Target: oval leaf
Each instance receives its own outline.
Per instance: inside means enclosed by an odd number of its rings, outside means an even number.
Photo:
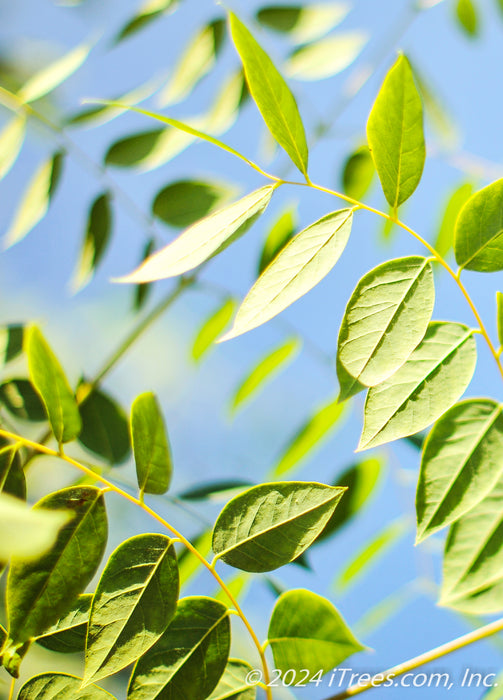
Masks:
[[[105,164],[125,168],[130,167],[137,168],[144,172],[155,169],[169,161],[190,145],[195,140],[192,135],[170,128],[163,128],[139,132],[120,139],[110,146],[105,156]]]
[[[389,72],[380,90],[370,114],[367,125],[368,142],[386,199],[394,210],[412,195],[421,178],[425,159],[425,146],[423,130],[423,113],[421,99],[415,84],[413,74],[407,58],[401,55]]]
[[[250,32],[233,13],[229,13],[230,29],[234,43],[242,61],[250,92],[268,128],[275,139],[286,151],[294,163],[304,175],[307,175],[308,151],[304,129],[295,99],[286,83],[270,58],[256,41]]]
[[[261,8],[257,13],[257,19],[265,26],[276,31],[288,34],[289,39],[297,43],[303,43],[315,40],[327,33],[342,21],[346,16],[350,7],[344,2],[324,2],[305,6],[301,5],[272,5]]]
[[[162,494],[168,490],[171,480],[173,467],[169,442],[161,410],[155,395],[150,391],[137,397],[132,405],[131,416],[131,432],[138,482],[141,493]]]
[[[273,184],[261,188],[232,204],[206,217],[187,229],[174,241],[150,257],[136,270],[130,274],[117,280],[123,282],[143,283],[175,276],[188,272],[229,245],[249,227],[256,217],[263,213],[269,202],[275,188]]]
[[[25,379],[12,379],[0,385],[0,401],[3,405],[10,413],[18,418],[31,421],[43,421],[47,420],[47,414],[43,404],[38,394],[33,387],[30,381]]]
[[[232,299],[228,299],[221,305],[210,316],[201,327],[194,341],[192,349],[192,357],[197,362],[205,355],[212,345],[228,325],[236,309],[236,302]]]
[[[92,603],[87,637],[85,673],[83,684],[87,685],[94,679],[99,679],[115,673],[135,661],[155,643],[166,629],[175,613],[179,589],[178,567],[174,547],[168,537],[158,534],[142,534],[125,541],[112,553],[99,581]]]
[[[237,496],[228,503],[220,514],[214,526],[212,546],[216,557],[230,565],[245,571],[256,572],[270,571],[290,562],[306,550],[325,526],[346,489],[307,482],[275,482],[254,487]]]
[[[0,364],[4,365],[19,356],[23,352],[24,330],[24,326],[19,324],[9,324],[0,328]]]
[[[367,37],[363,32],[355,31],[343,33],[323,39],[319,41],[305,45],[297,49],[290,55],[285,64],[285,72],[289,77],[297,80],[310,81],[322,80],[333,76],[341,72],[351,65],[361,52],[367,41]]]
[[[21,114],[14,117],[0,133],[0,180],[6,176],[15,162],[21,150],[24,141],[26,130],[26,117]]]
[[[347,159],[344,164],[342,176],[343,189],[346,194],[356,200],[361,200],[369,190],[375,175],[375,167],[368,147],[365,144],[353,152]]]
[[[187,227],[206,216],[216,209],[227,203],[232,196],[234,192],[230,187],[217,184],[213,182],[209,182],[190,180],[180,180],[167,186],[157,193],[152,205],[152,213],[170,226],[179,227]]]
[[[79,409],[82,422],[82,428],[78,439],[81,444],[111,464],[121,464],[130,454],[130,443],[128,421],[123,409],[108,395],[98,389],[92,389],[79,404]],[[89,385],[84,384],[78,388],[84,390]]]
[[[424,339],[401,368],[390,378],[381,384],[369,390],[365,406],[364,426],[358,450],[367,449],[420,431],[435,421],[459,399],[471,380],[476,364],[476,345],[471,330],[462,324],[455,323],[433,322],[429,326]]]
[[[232,329],[219,340],[223,341],[236,337],[263,324],[278,314],[313,288],[328,274],[342,254],[350,234],[352,222],[352,210],[344,209],[327,215],[299,233],[286,245],[258,279],[246,296],[236,316]]]
[[[46,648],[59,653],[69,653],[82,652],[85,650],[85,646],[89,616],[92,600],[92,594],[84,594],[79,596],[76,604],[66,615],[61,618],[41,636],[36,639],[37,643]]]
[[[106,700],[115,700],[114,696],[95,685],[81,690],[82,679],[71,675],[59,673],[45,673],[33,677],[24,684],[19,692],[17,700],[55,700],[59,700],[63,698],[70,698],[74,700]]]
[[[229,659],[224,672],[217,686],[207,700],[255,700],[256,694],[256,687],[251,687],[247,679],[248,675],[252,668],[247,662],[236,659]]]
[[[90,210],[77,268],[74,274],[72,286],[74,291],[80,290],[90,281],[103,257],[110,241],[112,222],[111,199],[109,193],[104,193],[95,199]]]
[[[470,37],[472,38],[478,35],[478,18],[476,6],[472,0],[457,0],[456,7],[456,15],[460,28]]]
[[[351,297],[345,310],[338,341],[338,360],[348,374],[361,384],[368,386],[375,386],[391,376],[407,359],[424,336],[433,311],[435,295],[432,266],[425,257],[412,256],[385,262],[372,270],[361,279]]]
[[[495,486],[503,469],[501,458],[503,450],[503,425],[502,406],[488,399],[464,401],[454,406],[435,424],[424,445],[416,498],[417,524],[417,542],[421,541],[434,532],[456,520],[482,500]]]
[[[31,77],[26,83],[18,92],[18,97],[24,102],[30,102],[39,99],[53,90],[75,72],[85,61],[91,49],[91,44],[84,44],[72,50]]]
[[[321,669],[324,674],[353,654],[366,649],[355,637],[338,611],[330,601],[310,591],[303,589],[294,589],[282,594],[277,601],[271,617],[268,633],[268,641],[272,650],[276,669],[284,673],[293,668],[297,674],[306,668],[313,675]]]
[[[133,671],[127,694],[128,700],[155,700],[160,697],[173,698],[185,697],[191,700],[204,700],[215,687],[223,673],[228,659],[230,643],[230,627],[228,609],[225,605],[207,597],[191,597],[180,600],[176,614],[167,630],[155,645],[138,662]]]

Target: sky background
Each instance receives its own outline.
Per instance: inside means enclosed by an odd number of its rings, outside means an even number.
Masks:
[[[384,243],[381,220],[362,211],[356,215],[350,242],[333,272],[309,294],[264,327],[214,348],[198,367],[190,361],[190,348],[199,327],[220,301],[219,294],[203,285],[188,292],[142,337],[103,385],[127,410],[136,395],[153,389],[162,401],[176,465],[172,493],[212,479],[231,477],[263,482],[293,434],[319,405],[336,396],[335,351],[343,309],[360,276],[385,259],[425,252],[403,232]],[[157,190],[176,179],[198,176],[232,184],[244,194],[266,183],[243,163],[205,143],[197,143],[162,167],[147,173],[111,168],[103,175],[89,163],[101,163],[108,146],[118,138],[157,126],[139,114],[128,114],[97,128],[66,131],[86,158],[70,153],[48,215],[25,239],[0,255],[0,321],[5,322],[35,321],[40,324],[72,380],[93,375],[136,321],[131,311],[131,287],[110,284],[110,279],[134,269],[146,240],[143,219]],[[366,118],[384,76],[399,49],[404,50],[445,109],[457,133],[449,147],[428,127],[428,155],[422,181],[400,216],[428,240],[434,240],[446,200],[453,188],[469,180],[480,186],[503,175],[501,64],[503,40],[503,19],[494,0],[479,0],[481,36],[470,40],[454,22],[454,3],[446,0],[410,19],[412,3],[401,0],[353,0],[351,12],[336,31],[363,30],[369,39],[353,66],[331,79],[312,83],[291,81],[310,139],[320,121],[331,124],[329,135],[310,149],[310,174],[315,183],[339,189],[342,164],[351,151],[364,142]],[[418,579],[440,582],[442,536],[435,537],[414,549],[414,493],[420,454],[407,444],[392,444],[376,451],[386,465],[378,492],[362,513],[335,538],[310,553],[311,572],[291,565],[272,574],[284,587],[307,587],[331,599],[352,627],[378,602],[400,590],[408,602],[379,628],[361,638],[374,651],[355,656],[343,665],[361,672],[377,672],[471,630],[471,622],[435,605],[436,592],[417,585]],[[83,97],[114,97],[146,82],[165,79],[189,39],[205,23],[224,14],[221,6],[201,0],[184,0],[176,11],[114,48],[110,41],[138,7],[132,0],[86,0],[75,8],[43,0],[0,1],[0,54],[28,73],[89,38],[97,43],[83,67],[56,91],[49,107],[54,117],[77,110]],[[275,195],[267,211],[247,235],[207,266],[201,278],[242,298],[254,281],[262,242],[272,222],[287,205],[297,203],[300,229],[342,205],[326,195],[286,186]],[[75,296],[70,287],[89,204],[109,184],[128,195],[114,197],[114,233],[111,248],[92,282]],[[353,461],[362,422],[362,395],[353,400],[340,427],[291,477],[330,483]],[[228,408],[232,393],[254,362],[294,332],[306,339],[301,354],[232,420]],[[33,123],[19,160],[1,186],[0,231],[7,231],[17,204],[36,165],[60,146],[60,137]],[[271,160],[264,151],[264,126],[254,104],[248,102],[235,126],[221,138],[276,173],[297,177],[285,154],[278,151]],[[402,519],[404,534],[375,566],[343,592],[334,590],[336,575],[372,535],[395,519]],[[206,111],[223,81],[240,63],[228,38],[215,67],[184,102],[170,107],[165,113],[182,120]],[[467,668],[480,672],[500,672],[502,651],[485,641],[444,659],[426,670],[448,671],[456,684]],[[495,338],[495,291],[502,288],[501,273],[483,276],[467,272],[464,279]],[[445,274],[437,274],[434,318],[474,323],[458,291]],[[111,527],[109,551],[129,535],[155,527],[113,496],[109,503]],[[260,636],[265,637],[274,597],[257,576],[243,601]],[[43,458],[35,461],[30,479],[33,500],[46,492],[49,480],[55,489],[72,479],[66,467]],[[160,499],[151,501],[185,533],[194,536],[223,503],[187,513]],[[502,396],[492,360],[480,341],[478,367],[465,396]],[[289,49],[287,41],[254,25],[254,34],[279,65]],[[397,688],[372,690],[373,698],[445,697],[446,690]],[[66,663],[79,673],[78,662],[39,652],[29,670],[60,670]],[[263,2],[237,0],[229,4],[248,24]],[[203,573],[191,585],[189,593],[214,594],[213,582]],[[369,67],[373,75],[349,104],[345,96]],[[376,181],[365,202],[384,210],[384,199]],[[326,686],[297,692],[299,698],[324,698],[331,693]],[[468,700],[482,696],[482,690],[454,687],[450,692]],[[158,282],[148,305],[165,295],[173,281]],[[160,223],[152,224],[160,239],[168,242],[176,232]],[[248,641],[236,632],[234,654],[248,654]],[[118,480],[134,481],[131,463],[117,469]],[[159,110],[155,95],[144,104]],[[4,376],[24,371],[20,364]]]

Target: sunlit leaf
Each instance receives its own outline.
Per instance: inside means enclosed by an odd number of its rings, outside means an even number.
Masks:
[[[115,44],[135,34],[156,19],[175,9],[179,0],[146,0],[140,7],[134,17],[125,24],[118,33],[115,39]]]
[[[197,362],[206,354],[216,340],[226,328],[230,321],[236,309],[236,302],[232,299],[227,299],[208,317],[199,330],[193,344],[192,351],[192,357]]]
[[[2,366],[19,356],[22,352],[23,348],[24,330],[24,326],[19,324],[8,324],[10,325],[0,326],[0,362]]]
[[[349,6],[342,2],[328,2],[324,3],[315,3],[307,5],[272,5],[261,8],[257,13],[257,18],[260,23],[269,28],[279,32],[288,34],[289,39],[297,43],[305,43],[319,38],[330,31],[345,18],[349,10]]]
[[[294,234],[297,223],[296,207],[289,207],[275,220],[265,239],[260,258],[258,268],[259,276],[290,240]]]
[[[324,528],[343,494],[344,489],[308,482],[274,482],[253,487],[235,497],[222,510],[214,526],[212,545],[215,556],[230,565],[245,571],[260,572],[273,570],[293,560],[307,548]]]
[[[152,205],[152,213],[170,226],[179,227],[186,227],[191,225],[226,204],[235,193],[235,189],[225,185],[221,185],[212,181],[192,180],[182,180],[171,183],[157,193]]]
[[[367,449],[421,431],[436,420],[460,398],[471,380],[476,364],[476,344],[471,330],[462,324],[447,322],[431,322],[424,339],[398,371],[387,380],[369,390],[365,406],[364,427],[358,449]]]
[[[468,36],[473,37],[477,36],[479,29],[479,23],[478,19],[477,8],[473,0],[457,0],[456,7],[456,17],[461,28]]]
[[[212,134],[217,135],[225,133],[235,122],[238,116],[240,109],[245,102],[248,96],[248,92],[242,68],[233,73],[223,84],[221,89],[217,94],[214,102],[207,113],[202,116],[202,121],[206,130]]]
[[[23,115],[16,115],[3,129],[0,133],[0,180],[6,176],[15,162],[21,150],[24,141],[26,130],[26,117]]]
[[[73,700],[116,700],[111,694],[95,685],[81,689],[82,679],[71,675],[60,673],[45,673],[33,677],[24,684],[21,689],[18,696],[18,700],[33,700],[36,698],[39,700],[59,700],[65,698]]]
[[[223,250],[247,230],[254,221],[266,208],[275,189],[275,185],[266,185],[232,204],[211,214],[188,228],[174,241],[150,257],[136,271],[116,281],[138,283],[152,281],[180,275],[193,269],[209,258]]]
[[[79,409],[82,422],[82,429],[78,438],[79,442],[87,448],[111,464],[121,464],[130,454],[130,442],[127,416],[121,406],[111,397],[100,389],[93,388],[79,404]]]
[[[464,183],[456,188],[451,194],[446,204],[440,226],[435,240],[433,246],[442,257],[445,257],[453,247],[454,239],[454,233],[456,220],[462,208],[473,193],[473,185],[470,183]]]
[[[375,175],[375,167],[368,147],[364,145],[354,151],[347,159],[344,164],[342,176],[342,183],[345,194],[354,199],[360,201],[369,190]]]
[[[339,355],[336,356],[336,368],[339,385],[339,392],[338,401],[341,403],[354,396],[360,392],[367,389],[367,387],[359,382],[353,377],[348,372],[342,364]]]
[[[229,340],[257,327],[274,317],[317,285],[331,270],[343,252],[350,234],[352,222],[352,210],[346,209],[328,214],[299,233],[284,247],[255,283],[246,296],[239,309],[232,328],[220,340]]]
[[[168,490],[171,481],[173,466],[169,441],[160,406],[153,392],[147,392],[137,397],[133,403],[131,411],[131,431],[134,455],[138,482],[141,493],[162,494]]]
[[[77,601],[70,611],[60,619],[42,635],[36,638],[37,643],[46,648],[61,653],[72,653],[84,651],[87,632],[87,627],[92,599],[92,594],[83,594],[78,597]]]
[[[88,42],[77,47],[41,70],[29,79],[18,92],[18,97],[24,102],[30,102],[39,99],[53,90],[73,74],[85,62],[92,47]]]
[[[234,14],[230,12],[230,29],[235,46],[241,58],[250,92],[260,111],[265,122],[271,133],[277,141],[286,151],[294,163],[305,176],[307,174],[308,150],[304,129],[295,99],[286,83],[269,57],[257,42],[249,31]]]
[[[42,401],[29,380],[23,379],[12,379],[5,382],[0,385],[0,401],[3,405],[10,413],[18,418],[31,421],[43,421],[47,420],[47,414]]]
[[[322,39],[316,42],[305,45],[297,49],[290,55],[285,63],[285,72],[289,77],[297,80],[310,81],[322,80],[336,75],[351,65],[361,52],[367,41],[367,34],[357,31],[338,34]]]
[[[246,661],[235,659],[229,659],[223,674],[217,686],[207,700],[255,700],[256,694],[256,688],[250,685],[249,681],[247,681],[247,677],[252,668]]]
[[[111,198],[110,193],[105,193],[98,196],[92,203],[87,222],[79,258],[72,282],[73,291],[81,290],[92,278],[105,253],[110,240],[112,223]]]

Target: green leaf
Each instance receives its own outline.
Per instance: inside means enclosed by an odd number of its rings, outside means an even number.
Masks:
[[[232,329],[219,340],[222,341],[234,338],[259,326],[277,315],[317,285],[330,271],[341,256],[350,234],[352,222],[352,210],[346,209],[328,214],[299,233],[284,247],[251,288],[238,311]]]
[[[386,199],[394,210],[411,196],[421,179],[425,158],[425,147],[423,129],[423,113],[421,99],[417,90],[410,65],[406,57],[401,55],[390,70],[382,86],[371,111],[367,124],[367,132],[368,142]]]
[[[192,358],[197,362],[206,354],[216,340],[225,329],[229,323],[236,309],[236,302],[230,298],[223,302],[208,318],[201,327],[197,334],[192,347]]]
[[[178,0],[146,0],[140,7],[134,17],[125,24],[118,33],[114,41],[115,44],[135,34],[155,20],[170,12],[174,11],[178,4]]]
[[[168,537],[158,534],[142,534],[131,538],[121,544],[111,555],[99,581],[92,603],[87,637],[84,685],[117,672],[135,661],[159,639],[173,618],[176,610],[179,588],[178,570],[174,546]]]
[[[302,460],[316,448],[320,447],[323,440],[328,438],[330,434],[337,426],[344,413],[344,408],[337,400],[330,401],[317,409],[297,431],[287,445],[272,473],[278,476],[290,472],[297,467]]]
[[[54,195],[60,177],[63,160],[63,153],[56,153],[36,170],[27,187],[5,238],[5,242],[7,246],[13,245],[26,236],[45,215],[49,207],[51,200]]]
[[[243,70],[240,67],[238,71],[233,72],[227,80],[222,85],[221,89],[217,94],[214,102],[207,113],[203,114],[201,118],[206,130],[214,135],[218,135],[224,133],[233,126],[239,114],[239,110],[245,103],[249,95],[244,76]]]
[[[208,182],[193,180],[180,180],[165,187],[157,193],[152,205],[152,213],[170,226],[179,227],[186,227],[191,225],[229,202],[235,193],[235,189],[225,185],[221,185],[214,182]]]
[[[114,119],[128,109],[128,107],[122,108],[104,104],[89,107],[83,107],[77,112],[68,117],[66,121],[67,126],[71,127],[86,128],[104,124]],[[151,96],[154,91],[158,88],[158,80],[154,79],[128,92],[116,97],[114,101],[124,103],[127,105],[134,105],[139,103]]]
[[[274,185],[266,185],[232,204],[211,214],[185,230],[179,237],[146,260],[139,268],[128,275],[115,281],[139,283],[176,276],[192,270],[206,260],[219,253],[245,232],[258,216],[263,213],[269,202],[275,187]]]
[[[3,663],[13,675],[17,676],[17,668],[20,662],[18,651],[25,643],[42,634],[73,607],[76,597],[83,591],[95,574],[104,552],[107,539],[107,521],[103,494],[95,486],[67,488],[48,495],[36,504],[33,510],[39,517],[58,510],[65,509],[73,513],[73,517],[59,532],[56,540],[47,553],[33,561],[28,562],[23,559],[13,560],[9,573],[6,596],[9,615],[9,640],[3,651]]]
[[[503,179],[500,179],[477,192],[469,198],[461,210],[456,222],[455,229],[454,249],[456,261],[461,268],[482,272],[493,272],[503,269],[503,216],[502,212],[503,192]]]
[[[217,559],[242,570],[252,572],[261,572],[273,570],[290,562],[306,550],[326,525],[345,490],[316,483],[304,482],[274,482],[253,487],[235,497],[222,510],[214,526],[212,546]]]
[[[204,700],[216,686],[226,667],[230,644],[230,626],[228,608],[221,603],[206,597],[190,597],[180,600],[175,617],[166,631],[153,648],[148,651],[136,664],[129,684],[127,696],[128,700],[154,700],[159,697],[170,698],[190,698],[190,700]]]
[[[471,330],[462,324],[447,322],[431,322],[424,339],[401,368],[390,378],[381,384],[369,390],[365,406],[364,426],[358,450],[366,449],[419,432],[435,421],[458,400],[470,383],[476,364],[476,344]]]
[[[188,489],[178,494],[179,499],[188,500],[227,500],[233,492],[239,492],[250,486],[255,484],[249,481],[238,479],[223,479],[200,484],[193,488]]]
[[[282,33],[287,33],[289,39],[297,43],[305,43],[319,38],[329,32],[345,18],[349,10],[349,6],[342,2],[326,2],[303,6],[299,5],[272,5],[261,8],[257,13],[257,18],[260,23],[269,28]]]
[[[153,392],[147,392],[137,397],[133,403],[131,411],[131,432],[138,483],[141,493],[162,494],[168,490],[171,481],[173,468],[169,441],[160,406]]]
[[[31,421],[47,421],[47,414],[42,401],[29,380],[23,379],[12,379],[0,385],[0,401],[3,405],[10,413],[18,418]]]
[[[360,636],[369,636],[373,633],[385,623],[393,616],[402,611],[414,598],[420,590],[419,589],[418,582],[414,581],[411,583],[406,584],[399,589],[380,601],[360,618],[355,626],[355,632]]]
[[[4,438],[0,438],[0,491],[11,495],[21,500],[26,500],[26,479],[19,453],[19,444],[14,444],[10,443]]]
[[[473,185],[470,183],[464,183],[456,188],[451,194],[445,206],[443,217],[433,246],[442,257],[446,257],[453,246],[454,242],[454,233],[456,220],[462,208],[473,192]]]
[[[271,647],[274,659],[275,667],[284,674],[290,669],[294,669],[297,674],[306,668],[313,675],[321,669],[324,674],[353,654],[365,650],[364,646],[357,640],[336,608],[330,601],[310,591],[303,589],[294,589],[282,594],[277,601],[271,617],[268,633],[268,642]]]
[[[264,356],[259,361],[241,382],[234,393],[231,402],[231,412],[234,412],[251,398],[266,383],[273,379],[276,374],[284,368],[286,364],[294,360],[300,349],[300,342],[295,338],[287,341]]]
[[[42,635],[36,638],[36,642],[42,646],[53,651],[61,653],[67,653],[84,652],[87,632],[87,628],[92,599],[92,594],[81,594],[72,609],[60,619]]]
[[[361,52],[368,39],[367,35],[359,30],[337,34],[300,47],[294,50],[285,62],[285,72],[289,77],[297,80],[310,81],[322,80],[333,76],[341,72],[351,65]]]
[[[136,312],[140,311],[146,303],[153,288],[153,284],[139,284],[134,288],[133,299],[133,307]],[[141,258],[141,264],[152,254],[155,249],[155,238],[150,238],[144,246]]]
[[[18,97],[25,103],[32,102],[39,99],[53,90],[57,87],[78,70],[85,61],[92,47],[88,42],[79,46],[69,52],[59,59],[44,68],[32,76],[18,92]]]
[[[180,586],[186,586],[193,576],[201,570],[202,565],[201,561],[197,558],[187,549],[183,548],[180,553],[178,559]],[[203,532],[191,540],[194,547],[206,558],[211,552],[211,546],[212,534],[211,529]]]
[[[70,388],[68,381],[60,364],[38,328],[34,326],[27,330],[25,340],[25,350],[27,357],[31,381],[44,403],[52,430],[58,443],[63,443],[76,439],[81,429],[81,420],[74,394]]]
[[[59,673],[45,673],[33,677],[24,684],[19,692],[16,700],[60,700],[67,698],[73,700],[115,700],[114,696],[97,686],[87,687],[81,690],[82,679],[71,675]]]
[[[362,200],[365,195],[369,190],[375,175],[375,168],[369,148],[365,144],[354,151],[346,160],[343,167],[342,178],[343,189],[346,195],[358,201]]]
[[[129,430],[127,417],[121,406],[112,398],[101,390],[97,389],[92,389],[80,403],[79,408],[82,423],[82,428],[78,439],[80,443],[112,465],[119,464],[129,456],[130,448]],[[81,388],[85,390],[85,383]]]
[[[26,130],[26,117],[21,114],[13,117],[11,121],[6,125],[0,133],[0,181],[6,176],[14,164],[21,150],[24,141]]]
[[[474,4],[473,0],[457,0],[456,7],[456,17],[461,28],[468,36],[473,37],[477,36],[479,29],[479,24],[476,5]]]
[[[498,338],[500,345],[503,345],[503,294],[499,290],[496,294],[497,316],[497,326]]]
[[[160,102],[161,106],[171,105],[181,101],[186,98],[203,77],[213,68],[225,36],[225,25],[224,20],[218,19],[201,28],[191,40],[188,46],[182,54],[175,67],[171,79],[161,93]]]
[[[256,688],[251,686],[247,681],[247,677],[252,668],[246,661],[235,659],[229,659],[223,674],[217,686],[207,700],[255,700],[256,694]]]
[[[192,135],[170,128],[163,128],[139,132],[120,139],[112,144],[105,155],[104,161],[107,166],[111,165],[126,168],[130,167],[137,168],[142,172],[150,171],[166,163],[192,143],[194,139]]]
[[[437,138],[440,138],[440,148],[453,151],[460,149],[460,134],[459,127],[454,116],[446,109],[442,99],[438,97],[435,91],[423,74],[419,73],[416,64],[411,64],[418,89],[422,98],[425,112],[425,120],[427,125],[437,132]]]
[[[339,594],[349,586],[368,572],[368,569],[375,565],[376,561],[383,557],[396,542],[401,537],[409,530],[404,518],[400,518],[388,524],[387,524],[367,541],[364,546],[351,557],[349,563],[343,567],[342,571],[338,575],[334,583],[335,587]]]
[[[503,469],[501,458],[503,447],[503,425],[502,406],[489,399],[470,399],[453,406],[434,426],[425,443],[422,456],[416,499],[417,523],[417,543],[436,531],[453,522],[470,510],[492,490],[499,478]]]
[[[226,586],[229,592],[231,593],[235,600],[239,600],[243,598],[250,587],[251,579],[248,574],[238,573],[226,581]],[[213,599],[217,600],[225,605],[229,609],[233,609],[233,605],[225,591],[219,586],[213,597]]]
[[[308,151],[304,129],[295,99],[286,83],[269,57],[257,42],[249,31],[233,13],[229,13],[230,29],[234,43],[242,61],[250,92],[269,130],[278,143],[283,147],[300,171],[307,177]]]
[[[425,257],[412,256],[388,261],[371,270],[360,280],[347,305],[340,330],[338,342],[338,360],[348,374],[363,385],[374,386],[387,379],[401,367],[424,336],[433,311],[435,294],[432,265]]]
[[[19,356],[23,352],[24,326],[19,324],[11,324],[0,327],[0,364],[4,365]]]
[[[258,274],[261,275],[262,273],[291,239],[295,231],[297,219],[295,207],[289,207],[275,220],[267,235],[262,250],[258,267]]]
[[[80,290],[89,283],[104,255],[110,241],[112,224],[111,197],[110,193],[105,193],[100,195],[94,200],[89,213],[79,259],[74,275],[72,285],[74,291]]]
[[[336,356],[336,369],[339,385],[339,391],[338,402],[341,403],[354,396],[367,388],[350,375],[342,364],[339,355]]]

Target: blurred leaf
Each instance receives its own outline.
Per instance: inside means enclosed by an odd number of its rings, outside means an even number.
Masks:
[[[302,46],[294,50],[287,59],[285,65],[285,73],[292,79],[307,81],[316,81],[331,77],[341,72],[351,65],[361,52],[368,40],[367,35],[358,31],[343,33],[325,38],[313,43]]]
[[[181,101],[186,98],[204,76],[212,70],[225,36],[225,23],[223,19],[218,19],[201,28],[192,39],[175,66],[172,77],[160,95],[160,102],[162,106],[171,105]]]
[[[91,44],[87,43],[79,46],[72,50],[31,77],[18,92],[18,97],[25,103],[32,102],[39,99],[56,88],[80,68],[87,58],[92,46]]]
[[[360,618],[355,626],[355,631],[359,636],[368,637],[390,619],[402,610],[413,600],[417,586],[415,581],[411,584],[407,584],[379,602],[369,610]]]
[[[147,282],[179,275],[191,270],[223,250],[245,232],[254,221],[266,208],[275,189],[275,185],[266,185],[233,203],[211,214],[188,228],[175,240],[154,254],[132,273],[115,281],[122,282]]]
[[[458,186],[451,194],[445,206],[441,223],[435,240],[433,246],[442,257],[446,257],[452,248],[454,241],[454,232],[456,220],[462,208],[473,192],[473,187],[472,183],[465,183]]]
[[[246,488],[254,485],[252,482],[239,479],[226,479],[208,482],[186,490],[178,494],[178,497],[184,500],[218,500],[227,499],[234,491],[241,491]]]
[[[297,223],[296,208],[295,205],[285,210],[274,222],[268,233],[263,246],[258,267],[258,274],[260,275],[276,257],[289,241],[293,237]]]
[[[257,13],[257,18],[260,23],[269,28],[282,33],[287,33],[292,41],[299,43],[305,43],[319,38],[329,32],[345,18],[350,8],[345,2],[327,2],[325,3],[314,3],[310,5],[272,5],[261,8]]]
[[[414,63],[412,66],[415,80],[420,92],[424,105],[425,111],[426,123],[430,122],[431,126],[437,133],[441,140],[442,145],[451,149],[455,149],[459,144],[460,138],[459,127],[454,116],[448,111],[443,103],[443,100],[439,98],[423,74],[418,71],[417,67]]]
[[[10,443],[4,438],[0,438],[0,491],[15,497],[21,500],[26,500],[26,480],[19,453],[19,444],[14,444]]]
[[[152,213],[166,223],[174,227],[186,227],[191,225],[227,203],[235,193],[234,188],[208,181],[186,180],[180,180],[170,184],[158,192],[152,204]]]
[[[79,409],[82,422],[82,429],[78,438],[80,443],[112,465],[119,464],[125,460],[130,454],[130,444],[128,422],[127,416],[121,406],[111,397],[100,389],[93,388],[79,405]]]
[[[135,16],[124,25],[118,33],[115,39],[116,44],[136,33],[156,19],[174,10],[178,4],[178,0],[147,0],[143,2]]]
[[[124,668],[144,654],[161,636],[174,616],[177,606],[179,583],[176,555],[172,542],[168,537],[158,534],[141,534],[127,540],[117,547],[111,555],[102,574],[93,599],[90,615],[86,648],[85,671],[83,685],[87,685],[94,679],[104,678]]]
[[[5,246],[10,246],[24,238],[46,214],[59,182],[63,161],[63,153],[56,153],[38,168],[29,182],[5,238]]]
[[[202,565],[201,561],[196,557],[187,549],[183,548],[178,557],[180,587],[186,586],[196,573],[201,569]],[[196,537],[191,539],[193,546],[206,558],[210,554],[211,550],[212,532],[209,530],[203,532]]]
[[[47,414],[42,401],[29,380],[25,379],[12,379],[5,382],[0,385],[0,401],[3,405],[10,413],[18,418],[31,421],[47,421]]]
[[[236,302],[232,299],[228,299],[212,313],[202,325],[194,341],[192,349],[192,357],[197,362],[206,354],[216,340],[225,329],[229,323],[236,309]]]
[[[137,312],[141,310],[147,301],[153,288],[153,284],[140,284],[135,286],[133,297],[133,309]],[[155,249],[155,238],[150,238],[144,247],[141,258],[141,264],[152,254]]]
[[[352,209],[345,209],[328,214],[306,228],[292,238],[257,280],[242,302],[230,331],[220,338],[220,342],[234,338],[259,326],[273,318],[316,286],[332,269],[343,252],[350,234],[352,222]]]
[[[128,108],[121,108],[105,104],[83,108],[66,119],[66,125],[85,128],[104,124],[112,120],[123,113]],[[158,86],[158,80],[154,79],[132,90],[117,97],[112,101],[125,103],[128,105],[134,105],[139,103],[151,96]]]
[[[479,34],[479,22],[478,18],[477,7],[473,1],[474,0],[457,0],[456,7],[456,17],[461,28],[467,35],[473,38]]]
[[[346,160],[343,167],[342,180],[344,193],[358,201],[362,199],[369,190],[375,175],[375,169],[371,154],[367,146],[363,145],[354,151]]]
[[[316,448],[321,446],[322,440],[327,438],[337,425],[344,414],[344,406],[337,401],[332,400],[315,411],[315,412],[300,428],[291,439],[273,471],[274,475],[281,475],[291,471],[311,452]]]
[[[237,50],[242,62],[250,92],[269,130],[279,144],[283,147],[299,170],[306,176],[308,161],[308,150],[304,128],[295,99],[288,86],[270,58],[257,42],[243,23],[231,12],[229,16],[231,34]]]
[[[233,596],[235,600],[239,600],[243,598],[251,583],[251,578],[246,574],[240,573],[235,575],[226,581],[226,586],[227,588]],[[233,609],[233,605],[226,593],[220,586],[212,598],[220,602],[229,609]]]
[[[161,410],[155,395],[151,392],[147,392],[137,397],[133,403],[131,411],[131,433],[136,470],[140,493],[163,494],[168,490],[171,481],[173,468],[171,453],[168,437]]]
[[[94,200],[90,210],[79,259],[72,283],[73,290],[78,291],[89,283],[102,259],[110,241],[112,224],[111,197],[110,193],[103,193]]]
[[[87,632],[87,627],[92,599],[92,594],[81,594],[72,609],[60,619],[42,635],[36,638],[37,643],[46,648],[61,653],[72,653],[84,651]]]
[[[25,338],[25,350],[27,357],[31,381],[44,403],[52,430],[58,443],[69,442],[77,437],[82,427],[81,420],[75,397],[69,385],[68,381],[60,364],[38,328],[33,326],[28,329]]]
[[[26,116],[22,115],[15,115],[0,133],[0,180],[6,176],[15,162],[21,150],[24,141],[26,130]]]
[[[133,167],[145,172],[152,170],[164,164],[177,155],[193,142],[194,138],[189,134],[178,131],[172,128],[164,128],[145,131],[130,135],[115,142],[110,146],[105,156],[105,164],[123,168]]]
[[[23,350],[24,326],[20,324],[8,324],[10,325],[0,326],[0,364],[4,365],[19,356]]]
[[[225,133],[235,122],[239,113],[239,110],[245,102],[248,96],[247,88],[242,69],[239,69],[230,76],[223,84],[221,89],[217,95],[214,102],[208,112],[202,116],[202,122],[208,132],[217,135]]]
[[[317,483],[303,482],[274,482],[253,487],[233,498],[224,508],[218,517],[213,530],[212,546],[216,559],[220,559],[231,566],[250,572],[265,572],[281,567],[296,558],[311,544],[327,523],[345,490]]]
[[[256,694],[256,688],[250,686],[247,677],[252,668],[246,661],[235,659],[229,659],[223,674],[217,686],[207,700],[255,700]]]
[[[500,345],[503,345],[503,294],[497,290],[496,294],[497,314],[497,326],[498,338]]]
[[[259,361],[247,375],[234,392],[231,402],[231,412],[235,413],[238,408],[244,403],[250,400],[251,397],[268,382],[272,380],[276,374],[284,368],[285,364],[293,361],[300,350],[300,344],[299,340],[294,338],[287,341],[264,356]]]
[[[82,679],[71,675],[59,673],[44,673],[33,677],[24,684],[21,689],[18,696],[18,700],[33,700],[37,698],[40,700],[59,700],[63,698],[74,700],[115,700],[114,696],[95,685],[81,689]]]

